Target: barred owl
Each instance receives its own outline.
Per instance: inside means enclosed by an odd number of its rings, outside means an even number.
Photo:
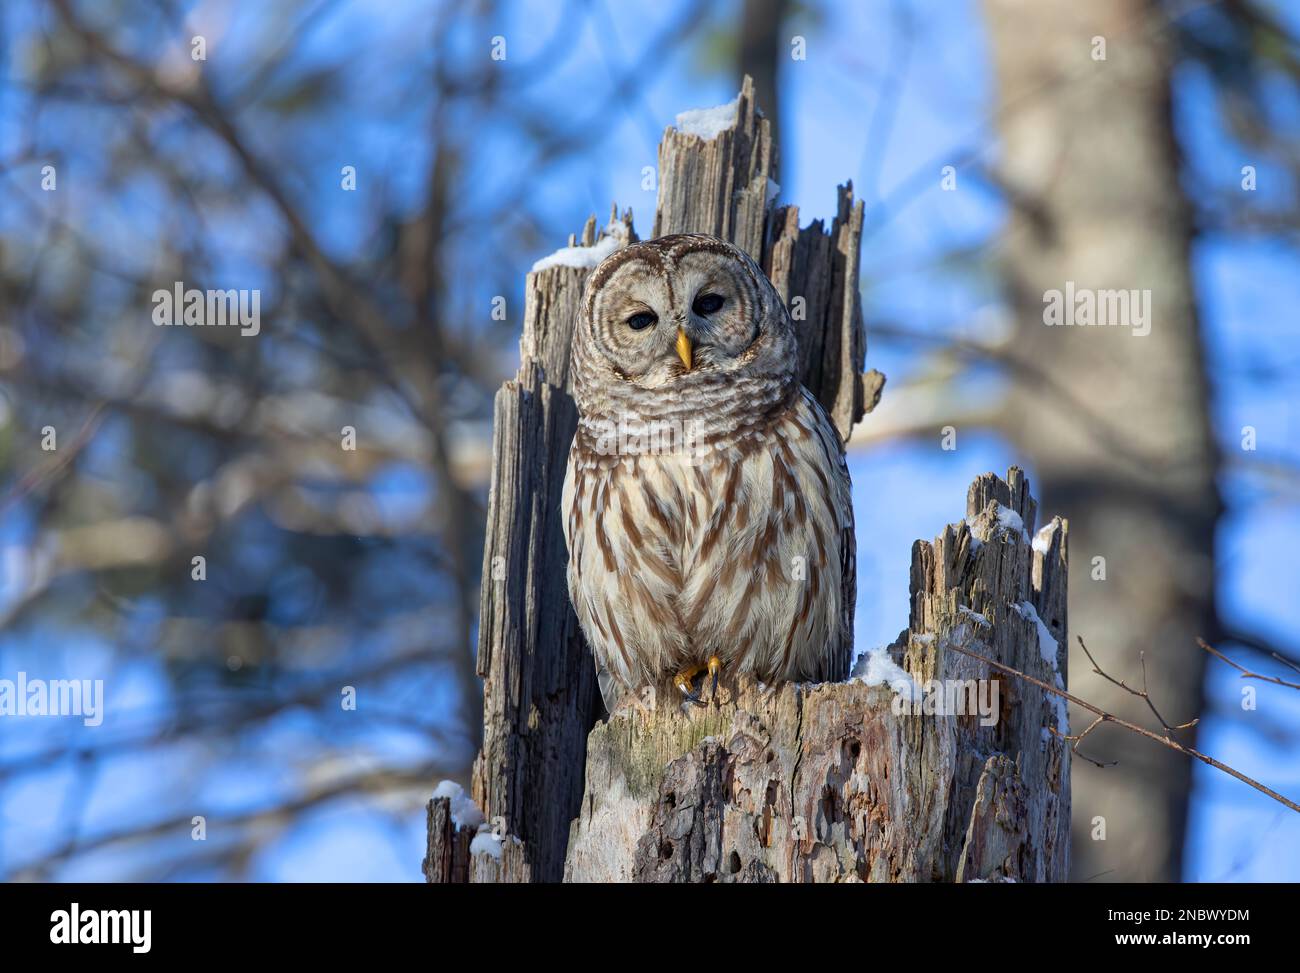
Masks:
[[[588,278],[574,339],[573,372],[579,423],[569,456],[562,500],[570,598],[595,657],[602,693],[609,708],[622,693],[669,677],[689,700],[703,702],[694,680],[707,672],[716,695],[719,669],[750,673],[767,682],[843,680],[848,672],[856,582],[854,526],[848,473],[838,431],[796,375],[799,359],[794,325],[773,285],[746,252],[715,237],[683,233],[634,244],[607,256]]]

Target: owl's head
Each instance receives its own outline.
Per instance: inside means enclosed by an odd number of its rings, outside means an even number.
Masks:
[[[698,234],[677,234],[637,243],[614,252],[599,265],[588,279],[575,341],[578,405],[585,413],[635,392],[642,410],[653,413],[657,396],[666,409],[699,398],[692,394],[734,384],[773,383],[784,387],[795,379],[798,357],[793,325],[773,285],[746,252],[716,237]]]

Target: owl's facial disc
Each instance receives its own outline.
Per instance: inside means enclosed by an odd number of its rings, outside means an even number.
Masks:
[[[720,242],[707,238],[667,237],[664,243],[637,244],[611,255],[594,276],[588,309],[589,337],[608,371],[610,381],[648,391],[683,392],[699,384],[717,383],[718,377],[787,379],[793,363],[776,309],[780,309],[770,284],[746,257],[720,248]]]

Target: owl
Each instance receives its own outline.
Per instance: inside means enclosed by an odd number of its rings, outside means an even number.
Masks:
[[[625,692],[671,679],[689,701],[700,703],[706,672],[716,697],[719,670],[751,673],[764,682],[842,680],[847,675],[856,587],[854,526],[849,477],[839,434],[814,397],[799,383],[797,341],[793,323],[772,283],[744,251],[711,235],[681,234],[633,244],[606,256],[588,278],[574,335],[572,376],[579,421],[568,459],[561,510],[568,553],[567,590],[595,657],[602,694],[609,709]]]

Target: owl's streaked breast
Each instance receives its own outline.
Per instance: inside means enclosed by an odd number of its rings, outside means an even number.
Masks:
[[[591,455],[580,435],[571,454],[564,498],[566,538],[570,547],[570,595],[599,660],[627,687],[638,686],[717,654],[725,665],[772,680],[840,678],[841,602],[844,543],[852,543],[848,484],[834,430],[808,394],[801,389],[786,409],[750,434],[701,456],[682,451],[611,458]]]

